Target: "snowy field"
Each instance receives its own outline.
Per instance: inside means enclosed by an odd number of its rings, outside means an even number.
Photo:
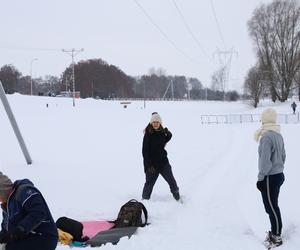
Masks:
[[[167,146],[168,155],[176,179],[184,198],[184,204],[177,203],[170,194],[167,185],[160,176],[155,187],[151,200],[144,203],[149,213],[150,226],[138,230],[138,233],[129,240],[124,238],[115,246],[108,244],[101,249],[136,250],[256,250],[265,249],[262,242],[269,227],[269,222],[264,210],[259,192],[256,188],[257,164],[257,144],[253,138],[254,131],[259,127],[259,123],[229,124],[201,124],[200,115],[205,114],[261,113],[267,103],[255,110],[243,103],[203,102],[147,102],[145,110],[142,102],[134,102],[125,109],[118,101],[84,100],[77,100],[75,109],[70,98],[31,97],[16,94],[8,97],[33,160],[33,165],[27,166],[1,103],[0,106],[0,170],[6,174],[13,180],[29,177],[42,192],[47,201],[55,220],[64,215],[78,220],[115,219],[121,205],[133,198],[140,200],[144,179],[141,148],[143,136],[143,130],[149,121],[151,112],[156,111],[161,114],[164,125],[174,134]],[[278,249],[300,250],[300,201],[297,194],[300,189],[299,149],[300,133],[300,124],[282,124],[282,133],[285,140],[287,159],[285,169],[286,180],[282,188],[279,204],[282,211],[284,245]],[[291,113],[290,103],[271,105],[281,113]],[[65,250],[70,247],[58,245],[57,249]]]

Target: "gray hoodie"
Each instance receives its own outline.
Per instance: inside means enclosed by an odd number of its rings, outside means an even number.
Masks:
[[[283,172],[285,160],[286,156],[285,151],[283,138],[281,134],[274,131],[266,131],[262,136],[260,140],[258,151],[259,155],[258,163],[259,167],[258,179],[259,181],[263,180],[265,176],[270,175],[278,174]]]

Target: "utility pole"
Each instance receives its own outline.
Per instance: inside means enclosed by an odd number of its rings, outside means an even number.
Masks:
[[[218,57],[221,67],[224,67],[225,71],[224,73],[224,77],[222,85],[223,89],[223,99],[225,102],[225,93],[227,86],[227,85],[229,78],[229,74],[231,65],[232,57],[235,53],[236,57],[238,54],[239,53],[233,50],[235,49],[231,48],[230,50],[223,50],[225,51],[218,50],[214,53],[218,55]]]
[[[92,98],[94,98],[94,83],[92,79]]]
[[[171,87],[171,92],[172,100],[174,100],[174,91],[173,80],[170,80],[170,81],[164,94],[162,98],[163,99],[164,99],[170,87]]]
[[[171,80],[171,85],[172,97],[173,102],[174,100],[174,87],[173,80]]]
[[[30,65],[30,94],[32,97],[33,93],[33,88],[32,73],[32,66],[33,62],[39,60],[37,58],[33,58],[35,59],[31,60]]]
[[[62,51],[68,53],[72,58],[72,83],[73,87],[72,85],[73,93],[73,107],[75,107],[75,71],[74,67],[75,69],[74,57],[81,52],[85,50],[82,48],[79,50],[77,50],[73,48],[71,50],[67,50],[63,49]]]

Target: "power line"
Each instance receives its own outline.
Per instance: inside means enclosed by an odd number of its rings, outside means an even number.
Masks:
[[[133,0],[137,6],[141,9],[144,14],[149,20],[153,26],[155,26],[164,38],[180,53],[185,57],[191,61],[191,62],[195,63],[195,60],[189,56],[175,44],[161,28],[157,25],[153,19],[147,12],[143,7],[137,0]]]
[[[17,47],[11,46],[0,46],[0,49],[16,50],[32,51],[61,51],[61,49],[43,48],[39,48],[25,47],[19,47],[15,46]]]
[[[225,49],[226,49],[226,44],[221,30],[218,20],[215,9],[214,5],[213,0],[210,0],[211,5],[213,13],[214,18],[217,26],[218,32],[223,44]]]
[[[175,0],[172,0],[172,1],[180,16],[184,25],[189,33],[190,33],[191,36],[198,46],[203,53],[204,54],[207,56],[208,56],[206,52],[203,48],[201,44],[197,38],[194,34],[192,30],[189,26],[182,12],[178,6]]]

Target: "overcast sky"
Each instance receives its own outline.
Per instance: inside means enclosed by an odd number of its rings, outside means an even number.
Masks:
[[[255,60],[252,42],[249,37],[247,27],[247,22],[251,17],[254,9],[262,3],[270,3],[270,0],[105,0],[28,0],[24,1],[8,0],[0,0],[1,8],[0,23],[1,27],[0,48],[0,66],[7,64],[13,64],[25,75],[29,75],[32,66],[33,77],[48,75],[60,75],[71,62],[71,57],[60,49],[85,49],[75,57],[76,61],[95,58],[101,58],[109,64],[116,65],[127,74],[134,76],[147,74],[151,67],[161,67],[170,75],[184,75],[188,77],[197,77],[205,86],[209,86],[212,73],[229,60],[229,54],[224,52],[233,51],[230,70],[228,89],[239,89],[249,68],[254,64]],[[217,54],[218,50],[224,54]]]

